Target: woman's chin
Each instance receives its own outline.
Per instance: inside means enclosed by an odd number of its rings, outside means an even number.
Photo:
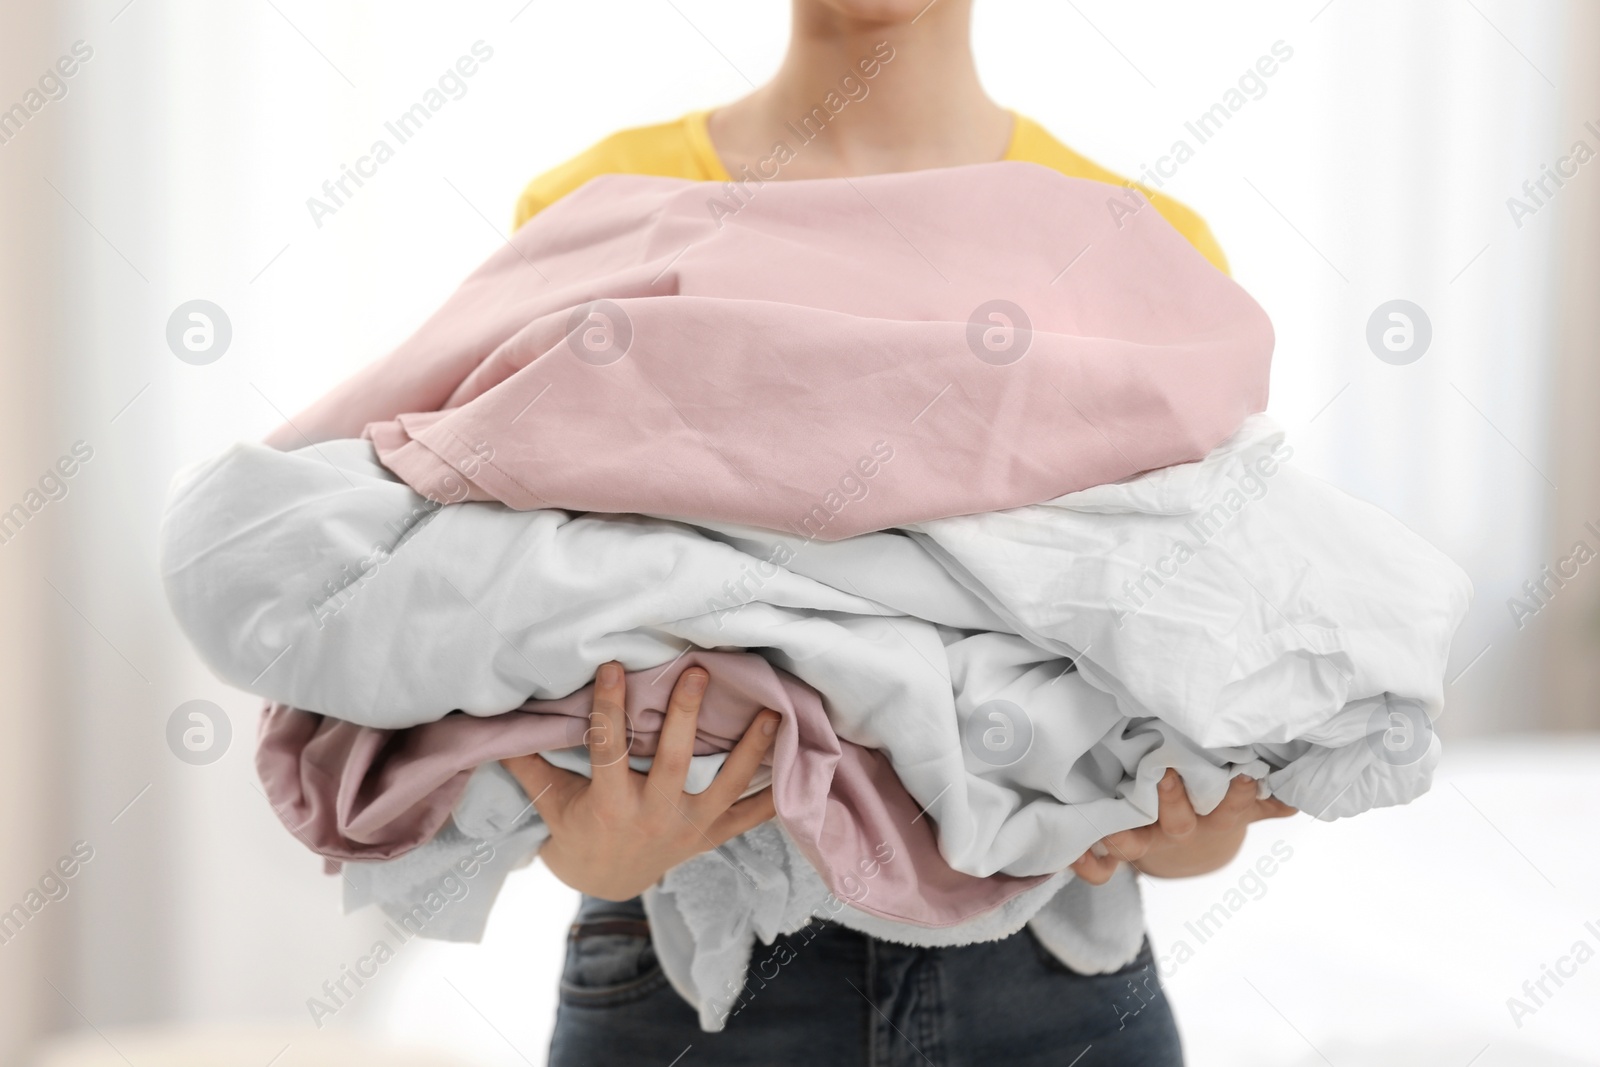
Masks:
[[[929,0],[815,0],[820,4],[842,15],[855,20],[888,24],[900,24],[910,22],[930,6]]]

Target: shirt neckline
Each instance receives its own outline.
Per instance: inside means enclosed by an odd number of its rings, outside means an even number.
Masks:
[[[708,120],[711,108],[691,112],[684,117],[684,127],[691,151],[700,167],[712,181],[733,181],[732,177],[723,162],[709,134]],[[1015,161],[1019,160],[1019,146],[1023,136],[1025,118],[1018,112],[1007,109],[1012,118],[1011,131],[1006,150],[1000,161]]]

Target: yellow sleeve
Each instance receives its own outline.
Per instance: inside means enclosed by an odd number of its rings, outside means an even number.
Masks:
[[[518,229],[538,212],[602,173],[632,173],[700,180],[728,180],[704,131],[704,111],[665,123],[621,130],[532,180],[525,188],[516,202],[514,221]],[[1012,143],[1006,158],[1042,164],[1068,175],[1125,187],[1129,181],[1068,148],[1038,124],[1018,113]],[[1133,182],[1160,214],[1219,270],[1229,274],[1227,259],[1209,228],[1199,215],[1175,199]]]
[[[576,156],[533,179],[520,194],[515,209],[515,227],[519,228],[542,209],[601,174],[626,173],[704,180],[714,177],[707,170],[702,154],[696,151],[690,127],[693,115],[667,123],[621,130],[598,142]]]
[[[1069,148],[1037,123],[1023,115],[1014,113],[1013,142],[1007,158],[1037,163],[1054,169],[1066,175],[1124,187],[1131,184],[1150,200],[1153,207],[1209,261],[1225,274],[1230,273],[1226,258],[1213,234],[1200,216],[1182,203],[1139,183],[1133,183]]]
[[[1209,227],[1199,215],[1185,205],[1162,194],[1152,191],[1134,182],[1136,188],[1150,199],[1152,206],[1209,261],[1225,274],[1231,274],[1226,257]]]

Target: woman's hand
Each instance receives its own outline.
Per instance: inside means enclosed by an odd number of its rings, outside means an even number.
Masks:
[[[760,712],[730,754],[710,786],[700,794],[685,793],[684,786],[693,751],[698,712],[709,676],[697,666],[682,672],[672,691],[652,767],[647,776],[629,768],[624,673],[618,662],[603,664],[596,677],[588,743],[593,779],[554,767],[536,754],[502,760],[532,800],[552,833],[539,855],[562,882],[589,895],[616,901],[635,897],[678,863],[716,846],[775,815],[771,789],[740,799],[772,743],[780,715],[768,708]]]
[[[1226,865],[1238,853],[1250,822],[1295,814],[1297,810],[1274,798],[1258,801],[1256,781],[1245,775],[1233,779],[1222,802],[1207,816],[1196,815],[1179,774],[1170,767],[1160,782],[1158,820],[1154,824],[1112,834],[1101,841],[1106,853],[1104,857],[1088,851],[1070,868],[1088,883],[1099,886],[1109,880],[1122,861],[1130,862],[1143,873],[1158,877],[1183,877],[1208,873]]]

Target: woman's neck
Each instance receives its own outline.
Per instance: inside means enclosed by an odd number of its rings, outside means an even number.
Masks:
[[[747,96],[712,113],[709,122],[711,138],[730,174],[771,159],[778,141],[791,149],[775,176],[784,179],[851,176],[995,161],[1003,157],[1011,140],[1012,115],[989,99],[980,85],[970,48],[970,0],[939,0],[913,22],[877,23],[848,18],[820,3],[796,3],[789,49],[774,79]]]

